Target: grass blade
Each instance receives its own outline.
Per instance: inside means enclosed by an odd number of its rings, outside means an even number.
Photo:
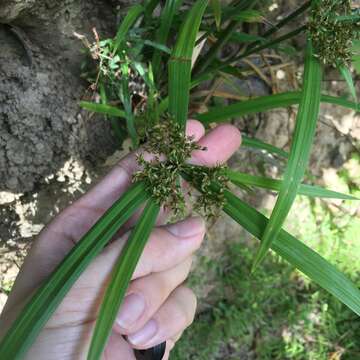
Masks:
[[[301,92],[288,92],[274,95],[262,96],[257,98],[239,102],[226,106],[221,106],[210,108],[208,112],[196,115],[196,119],[200,121],[205,125],[208,125],[212,123],[218,123],[227,121],[230,118],[243,116],[260,112],[262,112],[282,107],[287,107],[299,103],[301,96]]]
[[[205,125],[208,125],[212,123],[217,123],[226,122],[229,118],[239,117],[275,109],[299,104],[301,97],[301,92],[285,92],[285,93],[263,96],[250,100],[237,102],[226,107],[222,106],[210,108],[208,112],[202,114],[198,114],[194,117]],[[360,111],[360,105],[342,98],[326,95],[321,95],[321,102],[337,105],[357,111]]]
[[[124,248],[114,269],[100,309],[96,323],[88,356],[88,360],[96,360],[100,359],[112,330],[116,317],[134,271],[156,221],[160,208],[152,199],[149,199],[147,204],[140,218],[126,243]]]
[[[321,256],[291,235],[282,229],[276,239],[272,242],[271,247],[275,252],[298,269],[323,288],[333,295],[340,301],[351,309],[355,313],[360,316],[360,291],[349,279]],[[225,195],[227,202],[224,208],[225,212],[250,233],[259,239],[261,239],[263,233],[269,222],[266,217],[238,198],[229,191],[225,191]]]
[[[138,4],[131,7],[128,12],[121,24],[118,30],[115,40],[114,46],[114,50],[113,52],[115,53],[124,45],[127,34],[131,27],[136,21],[139,17],[144,11],[144,8],[140,5]]]
[[[235,171],[229,169],[225,171],[226,176],[236,185],[243,185],[259,187],[265,189],[272,190],[278,192],[280,191],[282,185],[282,181],[280,180],[257,176],[252,175]],[[322,188],[322,187],[304,184],[300,184],[298,192],[299,195],[304,195],[310,197],[329,198],[347,200],[360,200],[353,196],[337,192]]]
[[[317,121],[320,109],[322,69],[319,60],[314,57],[311,41],[308,40],[305,63],[303,87],[303,92],[298,111],[292,145],[287,166],[278,198],[267,226],[262,237],[262,242],[259,250],[255,258],[253,270],[258,266],[265,256],[273,241],[278,235],[296,197],[299,186],[305,173],[316,129]]]
[[[351,94],[355,102],[357,103],[357,96],[355,86],[353,80],[352,75],[348,67],[344,65],[342,65],[338,67],[338,68],[341,74],[345,80],[347,84]]]
[[[170,113],[179,124],[184,128],[187,119],[189,102],[189,94],[191,78],[191,61],[197,35],[200,26],[201,20],[208,3],[208,0],[197,0],[193,7],[189,12],[182,26],[174,49],[169,64],[169,109]]]
[[[32,344],[41,330],[72,286],[81,274],[96,256],[100,253],[104,246],[108,243],[118,230],[133,214],[138,208],[148,197],[142,182],[134,185],[118,200],[114,204],[76,245],[57,268],[50,276],[44,285],[38,289],[34,295],[22,311],[0,343],[0,351],[2,359],[19,359],[23,357],[28,349]]]
[[[125,118],[125,112],[113,106],[102,104],[92,103],[94,102],[81,101],[80,103],[80,107],[89,111],[106,115],[110,116],[117,117]]]
[[[210,4],[213,12],[214,13],[215,23],[218,30],[220,29],[221,24],[222,10],[221,5],[221,1],[219,0],[210,0]]]
[[[162,45],[166,45],[169,34],[173,21],[173,19],[183,0],[167,0],[163,10],[160,17],[160,26],[156,34],[156,42]],[[154,74],[155,78],[157,79],[160,69],[161,59],[162,55],[160,51],[155,50],[153,55],[152,62]]]
[[[267,151],[267,152],[280,156],[287,159],[289,154],[285,151],[281,149],[270,144],[265,143],[258,139],[254,138],[250,138],[244,135],[242,135],[242,146],[245,147],[249,147]]]
[[[250,10],[245,10],[240,12],[234,16],[232,17],[235,19],[242,22],[253,23],[259,22],[263,22],[265,18],[264,17],[260,11],[254,10],[248,9]]]

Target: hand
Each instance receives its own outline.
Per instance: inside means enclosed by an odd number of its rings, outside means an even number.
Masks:
[[[173,224],[164,226],[165,214],[161,214],[157,228],[152,233],[134,274],[104,354],[104,359],[135,360],[133,349],[145,349],[167,341],[167,349],[164,359],[168,359],[170,351],[186,327],[192,323],[195,314],[196,298],[192,291],[182,284],[187,277],[191,266],[192,254],[199,248],[205,233],[205,225],[201,218],[195,217]],[[28,254],[17,278],[2,315],[0,337],[4,334],[37,287],[46,279],[76,243],[126,189],[130,186],[132,175],[137,167],[135,152],[126,157],[98,184],[86,194],[56,217],[41,233]],[[77,281],[42,331],[27,355],[27,359],[72,359],[86,359],[92,331],[96,320],[97,312],[113,267],[126,241],[127,233],[136,220],[132,219],[122,230],[121,236],[104,249]],[[206,147],[208,151],[194,151],[191,162],[196,164],[210,166],[226,161],[240,145],[241,137],[237,129],[230,125],[221,125],[206,135],[203,127],[198,121],[190,120],[187,124],[187,134],[192,135],[201,146]]]

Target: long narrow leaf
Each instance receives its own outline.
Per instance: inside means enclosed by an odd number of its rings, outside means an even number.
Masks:
[[[357,97],[356,90],[352,77],[352,75],[348,67],[344,65],[339,66],[339,68],[341,74],[345,80],[348,86],[350,92],[356,103],[357,101]]]
[[[253,99],[232,104],[228,106],[222,106],[210,108],[208,112],[201,114],[195,115],[195,118],[202,122],[205,125],[224,122],[231,118],[238,117],[270,110],[299,104],[301,97],[301,92],[285,92],[285,93],[263,96]],[[357,111],[360,111],[360,106],[355,103],[342,98],[326,95],[321,95],[321,102],[337,105]]]
[[[274,208],[268,224],[264,232],[260,248],[255,258],[253,270],[260,264],[274,240],[278,235],[296,197],[299,186],[305,173],[310,154],[320,109],[321,89],[322,69],[319,60],[314,56],[311,41],[308,40],[305,63],[303,87],[303,92],[298,111],[292,145],[287,166],[277,201]]]
[[[191,61],[196,38],[200,26],[201,20],[208,3],[208,0],[197,0],[196,2],[188,14],[185,21],[182,26],[169,64],[169,109],[170,113],[179,124],[184,128],[187,119],[189,102],[189,95],[191,76]]]
[[[160,208],[152,199],[149,199],[147,205],[125,245],[117,262],[114,269],[100,309],[96,323],[88,356],[88,360],[98,360],[100,359],[112,330],[116,317],[134,271],[156,221]]]
[[[314,251],[285,231],[281,230],[276,239],[272,242],[271,247],[275,252],[310,278],[313,281],[333,295],[340,301],[351,309],[355,313],[360,316],[360,291],[347,277],[322,257]],[[266,217],[228,191],[224,191],[227,203],[224,208],[225,212],[250,233],[259,239],[261,239],[263,233],[269,222]]]
[[[221,1],[219,0],[210,0],[211,7],[214,14],[215,22],[217,28],[219,31],[221,24],[222,10],[221,5]]]
[[[156,33],[156,42],[162,45],[166,45],[170,30],[172,25],[173,19],[176,13],[182,2],[182,0],[167,0],[163,10],[160,17],[160,26]],[[160,70],[160,64],[162,55],[160,51],[155,50],[153,55],[152,62],[154,74],[155,78],[157,78]]]
[[[245,147],[249,147],[257,149],[264,150],[270,153],[275,154],[284,158],[288,158],[288,153],[285,151],[277,147],[267,143],[265,143],[258,139],[249,137],[244,135],[242,135],[242,146]]]
[[[229,169],[224,172],[231,182],[232,182],[236,185],[242,185],[253,186],[271,190],[278,192],[281,189],[282,181],[280,180],[257,176],[235,171]],[[299,195],[304,195],[310,197],[328,198],[348,200],[360,200],[353,196],[333,191],[317,186],[310,185],[304,184],[300,184],[298,192]]]
[[[92,112],[99,113],[110,116],[117,117],[125,118],[125,112],[113,106],[102,104],[93,103],[93,102],[82,101],[81,100],[80,105],[82,108]]]
[[[2,359],[21,359],[35,340],[42,328],[80,275],[111,239],[122,225],[131,217],[138,208],[148,197],[143,184],[138,183],[129,190],[118,200],[114,204],[76,245],[57,268],[50,276],[43,286],[38,289],[22,311],[0,343],[0,353]]]
[[[125,40],[129,30],[139,17],[144,11],[144,8],[140,5],[138,4],[131,7],[126,16],[122,22],[118,30],[115,40],[114,49],[114,53],[116,53],[119,48],[124,45]]]

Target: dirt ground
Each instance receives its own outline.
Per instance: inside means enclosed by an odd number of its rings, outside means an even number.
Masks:
[[[79,110],[78,101],[86,93],[88,85],[80,79],[80,67],[83,57],[80,43],[73,35],[74,30],[92,37],[91,29],[94,25],[102,35],[113,33],[116,21],[116,1],[96,1],[47,1],[22,1],[4,1],[0,6],[0,22],[12,25],[0,25],[0,141],[0,312],[4,304],[25,254],[35,236],[58,212],[81,195],[125,153],[118,145],[107,122],[101,117],[92,116]],[[319,184],[333,186],[331,172],[337,172],[353,152],[359,152],[357,145],[360,141],[360,117],[351,111],[328,105],[323,105],[310,167]],[[274,145],[288,149],[296,112],[292,109],[285,109],[237,120],[236,124],[244,131]],[[267,174],[277,176],[284,164],[263,153],[241,149],[230,162],[236,168],[253,172],[258,167],[265,166]],[[230,221],[223,219],[211,227],[206,244],[202,250],[215,259],[224,239],[235,239],[245,233]],[[292,62],[283,72],[275,74],[275,79],[269,79],[276,90],[295,89],[294,77],[302,72]],[[324,86],[330,94],[346,94],[346,86],[335,72],[329,72]],[[270,209],[274,203],[275,197],[261,192],[248,200],[260,208]],[[269,91],[269,85],[260,81],[255,87],[258,94]],[[209,289],[199,289],[200,295],[205,298]],[[44,12],[34,11],[40,7],[44,5]]]

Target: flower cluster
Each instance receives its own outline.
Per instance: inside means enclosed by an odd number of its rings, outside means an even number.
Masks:
[[[214,181],[223,185],[225,177],[222,174],[223,167],[206,168],[188,165],[187,160],[190,158],[193,151],[198,150],[206,151],[206,149],[198,145],[193,138],[185,135],[181,127],[173,120],[169,117],[166,118],[146,131],[146,144],[144,147],[148,156],[150,156],[151,160],[146,160],[143,154],[139,155],[137,160],[142,169],[134,174],[133,181],[144,181],[148,190],[156,201],[161,205],[172,211],[175,216],[185,213],[186,207],[186,202],[182,180],[182,176],[189,177],[189,180],[197,187],[200,192],[200,196],[194,196],[192,189],[187,189],[187,195],[189,195],[189,199],[195,199],[193,208],[207,217],[212,217],[217,215],[219,209],[223,207],[224,202],[223,189],[215,189],[210,185]]]
[[[351,4],[351,0],[318,0],[313,2],[312,11],[308,26],[313,44],[315,49],[315,53],[324,64],[330,65],[336,67],[348,64],[351,60],[352,54],[352,43],[353,39],[358,37],[358,33],[359,29],[356,23],[351,20],[352,11]]]

